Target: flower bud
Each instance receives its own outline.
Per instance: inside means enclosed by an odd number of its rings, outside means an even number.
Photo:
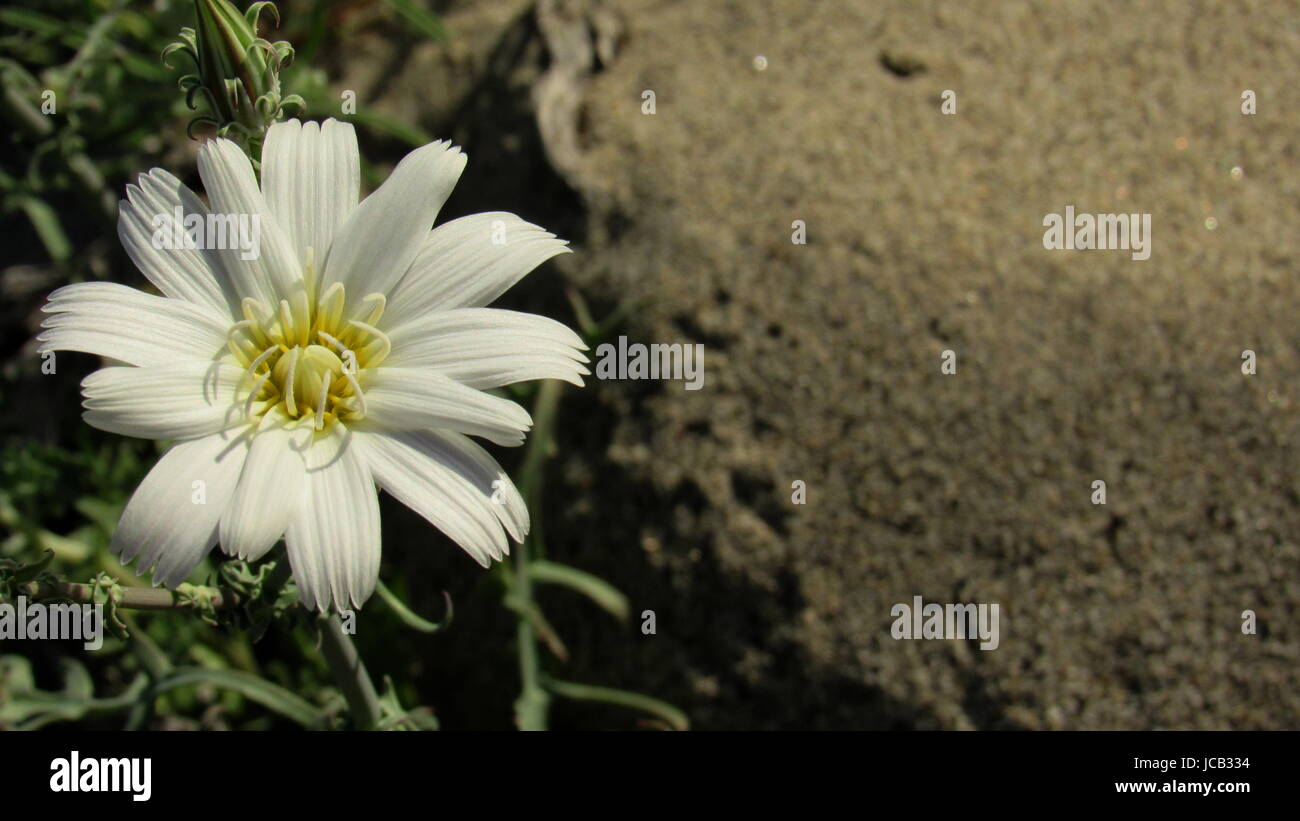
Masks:
[[[195,0],[198,27],[181,29],[179,40],[163,51],[164,63],[173,52],[182,51],[193,60],[198,73],[184,75],[179,83],[190,108],[197,109],[196,96],[207,101],[209,112],[192,119],[190,129],[199,122],[216,125],[218,135],[235,137],[253,156],[268,126],[283,117],[285,105],[303,106],[298,96],[282,97],[279,73],[293,58],[293,49],[287,41],[271,43],[257,35],[257,23],[262,11],[269,8],[278,23],[278,12],[272,2],[255,2],[244,15],[228,0]]]

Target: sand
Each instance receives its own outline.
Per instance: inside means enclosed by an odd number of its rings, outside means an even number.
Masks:
[[[705,344],[705,388],[686,392],[679,382],[596,381],[566,397],[545,512],[551,556],[605,576],[657,616],[657,636],[614,626],[578,598],[557,593],[544,602],[574,654],[564,677],[643,689],[681,705],[701,728],[1300,728],[1300,498],[1297,494],[1300,314],[1295,54],[1300,53],[1300,14],[1281,3],[1192,3],[674,2],[575,3],[619,21],[616,50],[577,83],[571,153],[549,158],[535,121],[534,89],[551,60],[525,3],[446,4],[451,44],[412,46],[380,83],[361,54],[343,72],[379,106],[465,145],[471,168],[445,214],[510,209],[574,240],[577,252],[536,273],[508,303],[572,320],[560,293],[568,281],[605,311],[624,298],[647,301],[621,332],[640,342]],[[1069,207],[1093,213],[1151,213],[1151,256],[1043,248],[1043,217]],[[971,641],[892,639],[892,605],[923,600],[999,604],[1000,647],[983,652]],[[439,644],[440,711],[452,725],[480,716],[464,687],[478,634]],[[472,598],[475,572],[466,561],[433,560],[434,581]],[[628,725],[626,714],[563,708],[560,726]],[[1242,90],[1255,91],[1257,114],[1241,114]],[[1257,613],[1257,634],[1242,634],[1242,610]],[[806,223],[807,244],[791,243],[793,221]],[[806,482],[806,504],[791,503],[792,482]],[[1244,349],[1256,353],[1257,373],[1242,374]],[[956,114],[941,113],[944,90],[955,91]],[[943,351],[956,354],[956,373],[941,373]],[[655,91],[656,113],[642,114],[644,90]],[[1106,504],[1093,504],[1095,480],[1106,482]]]

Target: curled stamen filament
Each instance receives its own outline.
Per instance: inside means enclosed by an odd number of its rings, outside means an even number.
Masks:
[[[233,324],[227,332],[227,344],[232,353],[238,358],[245,358],[259,349],[254,339],[249,339],[256,336],[256,327],[250,320],[244,320]],[[240,332],[246,332],[246,336],[240,336]]]
[[[362,298],[361,302],[361,306],[373,303],[374,305],[369,314],[365,318],[364,323],[368,324],[372,324],[378,321],[385,311],[387,299],[384,294],[377,292],[369,294]],[[359,317],[362,315],[360,306],[353,317]]]
[[[354,375],[350,372],[345,370],[343,374],[351,387],[354,395],[359,405],[360,418],[364,418],[367,414],[367,408],[364,395]]]
[[[355,320],[350,320],[349,325],[375,337],[362,348],[368,366],[372,367],[387,357],[391,349],[391,341],[387,335],[369,324]],[[378,354],[370,349],[378,343]]]
[[[272,375],[269,371],[260,377],[253,387],[245,401],[244,408],[244,413],[246,417],[251,415],[252,406],[255,399]]]
[[[250,378],[254,377],[257,368],[267,360],[272,354],[276,353],[280,348],[276,345],[272,344],[265,349],[257,358],[252,361],[246,370],[245,374]]]
[[[317,329],[317,334],[318,336],[337,349],[337,350],[341,357],[348,349],[347,347],[332,335],[322,330]]]

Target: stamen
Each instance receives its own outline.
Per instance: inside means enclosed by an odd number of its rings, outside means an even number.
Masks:
[[[264,324],[270,313],[269,309],[265,304],[254,298],[250,297],[246,297],[241,300],[241,309],[246,320],[258,324]]]
[[[256,324],[255,320],[245,319],[234,323],[230,328],[227,333],[228,338],[233,338],[235,334],[241,331],[251,330]]]
[[[346,370],[342,374],[347,380],[352,388],[355,397],[359,404],[360,414],[361,418],[365,418],[367,414],[367,408],[363,393],[354,375]]]
[[[369,324],[376,323],[383,314],[386,307],[386,298],[384,294],[378,292],[374,292],[365,296],[360,303],[361,306],[371,303],[375,303],[375,307],[371,309],[370,314],[365,318],[364,323]],[[360,306],[354,317],[361,317]]]
[[[349,349],[333,336],[325,331],[317,329],[317,334],[319,337],[337,349],[340,355],[344,354]]]
[[[361,352],[366,354],[364,358],[368,367],[373,367],[386,358],[391,351],[391,341],[385,333],[370,325],[356,320],[350,320],[349,324],[375,337],[375,339],[367,343]],[[369,353],[369,349],[377,342],[379,345],[379,354]]]
[[[317,431],[323,429],[325,409],[327,402],[329,384],[330,380],[322,377],[320,394],[317,406],[314,426]]]
[[[290,357],[288,365],[287,376],[285,380],[285,397],[286,407],[290,416],[295,417],[298,415],[295,400],[295,383],[296,369],[301,349],[294,347],[289,355]]]
[[[227,341],[228,348],[234,356],[237,361],[246,361],[249,357],[249,351],[240,345],[234,337],[229,337]]]
[[[280,325],[283,338],[286,345],[292,342],[296,336],[294,332],[295,328],[293,316],[288,301],[282,298],[279,303]]]
[[[261,391],[272,375],[269,371],[262,375],[252,389],[245,401],[244,408],[244,413],[246,417],[251,416],[252,406],[255,398]]]
[[[258,367],[263,363],[274,353],[278,351],[278,346],[272,345],[266,348],[257,358],[253,360],[246,370],[246,376],[251,377],[254,375]]]
[[[319,299],[319,314],[317,320],[317,325],[322,327],[337,328],[345,305],[345,294],[343,284],[335,282],[328,287]]]
[[[236,337],[241,332],[249,332],[247,336],[251,336],[254,325],[249,319],[234,323],[227,331],[227,345],[238,360],[246,360],[259,349],[254,343],[246,337],[241,340]]]
[[[246,327],[250,330],[259,349],[266,346],[270,340],[263,328],[268,322],[271,312],[262,302],[250,297],[246,297],[241,302],[241,309],[245,318],[244,322]]]
[[[368,415],[368,405],[358,377],[363,365],[372,368],[388,357],[393,347],[390,337],[376,326],[386,309],[387,299],[383,293],[369,293],[352,307],[352,319],[343,318],[349,306],[344,284],[332,283],[322,292],[314,247],[303,250],[303,277],[298,289],[274,303],[251,298],[241,300],[242,319],[229,328],[227,342],[237,361],[246,364],[239,384],[252,383],[252,389],[242,403],[245,416],[261,415],[282,402],[285,414],[322,430],[341,416],[364,418]],[[298,396],[299,388],[318,395],[313,408],[310,395]],[[303,369],[303,385],[297,385],[299,368]],[[318,390],[311,389],[316,378],[321,380]]]
[[[299,344],[305,346],[310,344],[311,323],[310,320],[310,308],[308,296],[306,290],[299,290],[294,295],[295,307],[297,310],[296,316],[301,317],[302,321],[298,329],[300,332],[298,336]]]

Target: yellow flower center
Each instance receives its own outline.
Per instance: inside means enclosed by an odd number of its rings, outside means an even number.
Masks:
[[[289,418],[309,420],[318,431],[337,419],[363,419],[367,411],[361,382],[365,369],[376,367],[388,354],[392,346],[387,336],[375,327],[387,304],[384,295],[375,292],[361,299],[349,318],[343,317],[347,302],[344,287],[336,282],[316,296],[314,269],[309,259],[302,287],[273,308],[254,298],[242,300],[243,320],[234,324],[228,338],[229,348],[246,373],[242,389],[248,391],[244,400],[245,413],[255,420],[279,405]]]

